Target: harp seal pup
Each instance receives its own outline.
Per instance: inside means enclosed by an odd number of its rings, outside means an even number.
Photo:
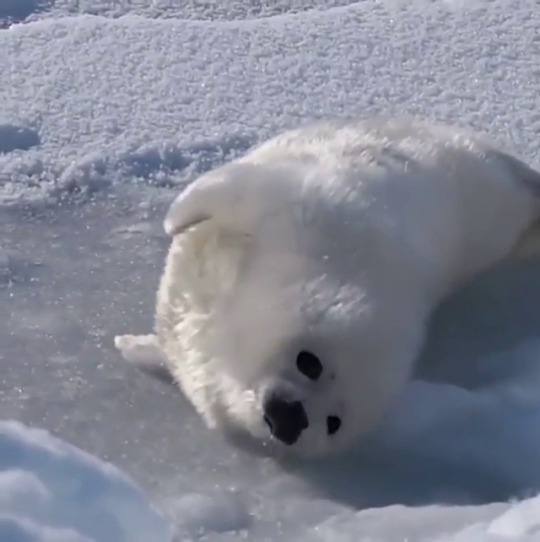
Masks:
[[[120,335],[114,340],[126,359],[142,364],[159,359],[209,427],[218,428],[226,434],[244,434],[298,456],[320,456],[344,450],[379,425],[410,378],[423,343],[430,314],[440,301],[468,279],[520,251],[540,215],[540,173],[470,130],[415,119],[376,118],[364,120],[329,120],[285,132],[257,146],[242,157],[202,175],[178,195],[167,213],[163,226],[172,239],[158,292],[154,335]]]

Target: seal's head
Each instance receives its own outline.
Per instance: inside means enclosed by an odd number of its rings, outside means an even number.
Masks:
[[[312,173],[309,166],[298,161],[263,164],[234,162],[204,175],[187,188],[172,204],[164,223],[173,240],[158,295],[156,328],[160,344],[172,374],[207,424],[236,434],[242,433],[300,455],[320,455],[343,449],[379,423],[388,406],[409,375],[408,358],[418,345],[409,333],[410,323],[403,316],[406,307],[394,307],[391,289],[380,289],[382,270],[358,265],[363,253],[354,246],[363,239],[357,219],[347,216],[351,208],[351,195],[325,191],[314,176],[324,174],[324,168]]]

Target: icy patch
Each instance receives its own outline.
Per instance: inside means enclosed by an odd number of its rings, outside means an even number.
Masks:
[[[275,462],[238,452],[205,426],[176,387],[163,385],[129,367],[112,345],[118,322],[131,322],[129,329],[141,333],[150,331],[155,293],[168,243],[150,235],[146,222],[161,230],[162,212],[154,200],[145,200],[146,192],[131,202],[123,189],[117,200],[101,200],[74,210],[58,208],[36,213],[0,212],[10,255],[40,261],[38,288],[15,282],[11,289],[0,290],[2,298],[0,410],[9,416],[42,425],[99,452],[130,471],[149,490],[179,533],[178,540],[194,542],[273,541],[332,541],[437,542],[484,542],[490,527],[491,542],[534,539],[534,520],[520,521],[522,504],[529,503],[533,514],[537,500],[508,504],[512,500],[532,497],[540,492],[540,402],[537,391],[540,387],[540,276],[538,264],[477,286],[478,296],[469,291],[449,317],[439,322],[448,334],[430,354],[462,369],[452,379],[461,386],[414,381],[397,409],[399,413],[369,450],[351,457],[287,470]],[[130,363],[154,363],[151,337],[132,343]],[[496,538],[495,527],[515,534],[514,538]],[[491,523],[515,508],[507,524]]]
[[[15,284],[30,284],[39,282],[38,273],[43,264],[37,260],[32,260],[28,258],[23,254],[13,250],[4,250],[0,246],[0,289],[13,286]]]
[[[27,127],[9,124],[0,124],[0,153],[7,153],[16,150],[26,150],[32,147],[39,145],[40,141],[38,133],[34,130]]]
[[[0,426],[0,541],[5,542],[149,542],[165,542],[170,540],[169,527],[165,521],[151,506],[133,482],[117,469],[41,430],[31,429],[15,421],[1,421]]]

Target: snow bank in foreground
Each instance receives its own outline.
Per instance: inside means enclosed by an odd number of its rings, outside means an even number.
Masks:
[[[164,542],[170,540],[169,527],[130,480],[116,468],[52,436],[46,431],[28,428],[20,423],[12,421],[1,421],[0,426],[0,541],[5,542]]]
[[[371,541],[400,542],[407,540],[418,542],[501,542],[505,541],[536,542],[540,539],[540,496],[523,502],[505,506],[492,505],[479,508],[456,508],[453,513],[447,510],[444,514],[436,507],[425,507],[414,509],[397,506],[385,509],[384,518],[374,510],[370,510],[342,517],[338,516],[323,523],[314,530],[311,536],[304,537],[305,542],[348,542]],[[447,525],[451,522],[454,527],[451,533]],[[493,517],[496,509],[498,513]]]
[[[169,542],[172,535],[168,524],[151,506],[130,480],[116,468],[52,436],[47,431],[31,429],[15,421],[2,421],[0,425],[0,541],[5,542]],[[499,542],[506,540],[525,542],[538,541],[540,534],[540,495],[520,502],[458,507],[434,506],[417,507],[393,506],[356,512],[349,510],[335,511],[327,518],[308,526],[304,524],[325,503],[315,502],[291,508],[297,516],[294,527],[290,526],[276,539],[286,541],[302,539],[307,542],[375,540],[394,542],[403,540],[404,533],[415,542]],[[197,540],[206,533],[210,540],[233,540],[250,530],[251,524],[248,502],[239,495],[223,493],[220,498],[201,495],[187,495],[168,504],[169,512],[174,518],[178,535],[183,535],[185,540]]]

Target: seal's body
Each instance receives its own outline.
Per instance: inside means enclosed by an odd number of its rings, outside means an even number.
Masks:
[[[172,202],[164,227],[173,238],[158,294],[155,336],[147,338],[208,425],[267,439],[301,455],[319,455],[342,449],[378,425],[409,378],[424,341],[428,318],[441,300],[464,281],[509,256],[540,214],[540,174],[479,136],[465,130],[408,119],[377,119],[361,121],[330,121],[283,133],[235,160],[200,177]],[[127,357],[142,339],[126,335],[116,341]]]

